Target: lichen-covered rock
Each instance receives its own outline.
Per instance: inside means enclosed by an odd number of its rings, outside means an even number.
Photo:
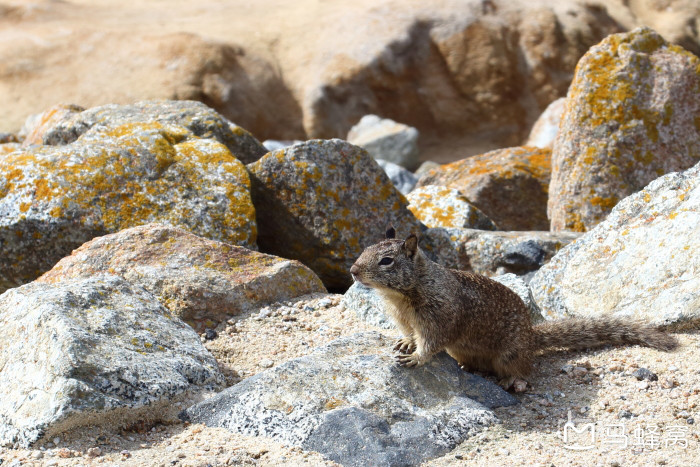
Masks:
[[[258,244],[262,250],[283,257],[297,259],[315,271],[329,288],[348,288],[352,282],[349,269],[364,248],[382,239],[387,224],[392,221],[399,232],[420,232],[421,224],[407,208],[407,200],[395,188],[385,173],[365,150],[341,140],[314,140],[270,153],[248,167],[251,178],[259,228]]]
[[[84,111],[84,108],[76,105],[68,104],[60,104],[54,106],[40,114],[29,116],[26,121],[20,132],[24,137],[22,143],[24,147],[35,145],[46,144],[44,141],[44,135],[53,129],[55,125],[62,124],[76,115]]]
[[[118,275],[154,294],[171,313],[193,325],[212,325],[242,312],[255,310],[269,303],[287,300],[306,294],[326,291],[320,279],[309,269],[297,261],[274,257],[236,246],[203,238],[177,228],[156,224],[150,224],[124,230],[91,240],[60,261],[48,272],[39,278],[39,282],[55,283],[79,277],[87,278],[99,273],[109,273]]]
[[[697,325],[700,319],[700,257],[697,253],[700,247],[700,164],[684,172],[668,174],[650,183],[645,189],[622,200],[604,221],[559,252],[549,263],[536,273],[530,284],[535,299],[546,318],[557,318],[565,316],[595,316],[606,314],[642,319],[650,322],[678,327]]]
[[[547,192],[549,187],[551,170],[551,151],[545,148],[527,147],[515,147],[497,150],[444,165],[432,170],[418,180],[417,188],[428,185],[441,185],[459,190],[477,207],[503,230],[549,230],[549,223],[547,216]]]
[[[690,167],[700,161],[700,59],[678,46],[671,45],[649,28],[640,28],[628,33],[612,35],[588,51],[579,62],[567,98],[566,109],[553,150],[552,173],[548,211],[553,231],[563,230],[586,231],[604,219],[620,199],[638,191],[660,175]]]
[[[436,185],[426,185],[415,189],[407,195],[408,207],[421,222],[430,228],[439,227],[470,228],[484,230],[498,230],[497,226],[486,215],[470,202],[462,193],[455,189]]]
[[[516,231],[512,232],[449,228],[433,228],[425,231],[421,237],[421,247],[436,261],[446,267],[477,272],[484,275],[491,276],[513,273],[519,275],[524,275],[537,270],[548,261],[563,247],[579,237],[580,233],[568,232],[551,233],[534,231],[528,232]]]
[[[532,128],[525,146],[532,146],[551,149],[558,132],[561,119],[565,109],[566,99],[562,97],[552,102],[539,117]]]
[[[173,125],[186,129],[190,134],[200,138],[216,140],[226,146],[233,155],[244,164],[256,161],[269,151],[246,130],[231,122],[209,107],[199,102],[188,101],[155,100],[139,102],[129,105],[107,105],[93,108],[83,111],[77,106],[58,106],[41,115],[29,135],[33,143],[51,145],[63,145],[71,143],[83,135],[95,132],[101,133],[128,125],[147,123],[155,123],[165,126]]]
[[[50,437],[78,426],[108,424],[112,428],[147,420],[160,420],[172,413],[172,403],[178,398],[220,385],[223,379],[215,360],[202,345],[197,334],[186,324],[169,313],[151,294],[119,277],[110,275],[99,275],[92,278],[69,281],[54,285],[35,282],[7,291],[0,298],[0,444],[26,447],[44,436]]]
[[[102,108],[105,114],[128,112],[120,122],[135,121],[130,123],[97,123],[101,111],[93,109],[76,115],[91,122],[88,130],[72,119],[68,125],[59,124],[44,134],[44,142],[62,142],[59,146],[41,145],[28,147],[0,158],[0,277],[0,290],[30,281],[51,267],[74,248],[96,236],[151,222],[161,222],[181,227],[203,237],[254,248],[256,233],[255,212],[250,195],[250,180],[244,165],[232,155],[228,148],[213,138],[207,122],[193,117],[184,122],[188,127],[148,120],[148,112],[156,112],[157,107],[150,104],[139,110],[139,106]],[[181,105],[171,107],[165,102],[162,108],[163,115],[188,115]],[[144,121],[137,122],[142,109]]]
[[[397,366],[391,353],[393,341],[377,333],[363,333],[336,340],[307,356],[295,359],[249,378],[186,410],[182,417],[191,421],[224,428],[247,435],[271,437],[284,443],[320,452],[332,460],[348,466],[417,465],[426,460],[443,455],[496,420],[489,408],[516,404],[517,400],[497,386],[483,379],[460,370],[455,361],[443,353],[424,366],[408,369]]]
[[[419,152],[417,142],[419,134],[417,129],[394,121],[390,119],[384,119],[374,115],[366,115],[355,125],[350,130],[347,137],[348,142],[362,147],[367,150],[372,157],[388,161],[409,169],[415,169],[418,165]]]
[[[418,177],[408,170],[401,166],[392,162],[380,159],[374,159],[386,173],[398,191],[405,195],[407,195],[415,186],[418,180]]]
[[[13,142],[10,142],[6,143],[0,144],[0,157],[4,157],[3,156],[11,153],[19,149],[20,149],[21,145],[19,143]]]

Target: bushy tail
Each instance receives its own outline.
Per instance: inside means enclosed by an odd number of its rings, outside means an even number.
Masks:
[[[633,345],[637,344],[661,350],[669,351],[675,349],[678,345],[677,339],[656,326],[610,317],[601,318],[570,318],[543,323],[534,327],[535,333],[534,350],[541,350],[558,347],[572,349],[572,350],[598,347],[606,345]]]

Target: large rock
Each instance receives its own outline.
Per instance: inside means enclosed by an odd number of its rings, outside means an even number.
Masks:
[[[429,185],[441,185],[459,190],[477,207],[503,230],[549,230],[549,223],[547,216],[547,192],[549,187],[551,170],[551,151],[545,148],[527,147],[514,147],[489,152],[444,165],[432,170],[420,178],[417,187]]]
[[[258,161],[248,166],[253,186],[253,199],[256,207],[259,229],[258,244],[262,250],[276,255],[299,260],[317,273],[328,288],[346,288],[352,284],[349,268],[365,248],[381,239],[388,223],[392,221],[399,232],[420,232],[421,225],[407,208],[407,200],[395,188],[385,173],[365,150],[341,140],[313,140],[268,154]]]
[[[533,146],[551,149],[558,133],[560,123],[565,109],[566,99],[562,97],[552,102],[539,117],[533,126],[526,142],[524,146]]]
[[[421,237],[421,247],[436,261],[446,267],[470,271],[489,276],[502,275],[508,273],[525,275],[537,270],[551,259],[559,250],[579,237],[580,233],[566,232],[553,233],[547,232],[520,232],[486,231],[471,229],[443,228],[433,228],[425,231]]]
[[[641,191],[622,200],[605,220],[561,251],[537,273],[530,284],[536,301],[547,318],[557,318],[565,316],[596,316],[604,314],[613,314],[681,328],[696,325],[700,319],[700,258],[697,254],[700,249],[700,164],[684,172],[669,174],[654,181]]]
[[[374,158],[388,161],[409,169],[416,169],[419,162],[419,151],[417,142],[419,134],[415,128],[396,122],[390,119],[383,119],[375,115],[366,115],[355,125],[351,128],[347,136],[347,141],[363,148]]]
[[[116,276],[99,275],[92,278],[69,281],[55,285],[32,283],[8,291],[0,297],[0,444],[26,447],[43,437],[50,437],[79,426],[105,424],[112,428],[147,420],[160,420],[172,411],[172,405],[178,398],[217,386],[224,381],[215,360],[202,345],[197,334],[187,325],[168,312],[150,293]]]
[[[567,99],[566,109],[553,150],[552,173],[548,210],[552,230],[587,231],[605,218],[619,200],[637,191],[662,174],[688,168],[700,160],[700,112],[700,59],[682,48],[670,44],[649,28],[641,28],[625,34],[612,35],[590,50],[579,62]]]
[[[0,130],[15,131],[27,115],[37,113],[59,102],[76,102],[86,107],[154,98],[201,100],[261,138],[294,139],[344,137],[353,124],[366,114],[382,115],[432,133],[480,135],[497,131],[501,140],[515,134],[518,142],[547,104],[565,93],[576,61],[591,46],[618,28],[602,8],[571,2],[553,3],[547,0],[406,2],[395,0],[326,1],[319,9],[316,4],[262,0],[222,9],[218,0],[170,3],[166,10],[151,2],[108,2],[75,4],[68,2],[8,2],[0,19],[0,61],[3,65],[0,81]]]
[[[55,283],[76,278],[87,278],[100,273],[109,273],[119,275],[154,294],[171,313],[193,325],[211,325],[243,312],[256,310],[269,303],[288,300],[306,294],[326,291],[320,280],[310,269],[298,262],[263,254],[240,247],[203,238],[177,228],[156,224],[151,224],[127,229],[91,240],[60,261],[48,272],[39,278],[38,282]]]
[[[22,130],[28,134],[23,142],[24,147],[34,144],[57,145],[71,144],[84,134],[101,133],[133,124],[154,123],[165,126],[172,125],[185,128],[191,135],[201,138],[215,140],[225,145],[238,160],[245,164],[256,161],[269,151],[246,130],[228,120],[206,105],[193,101],[161,101],[145,101],[127,105],[118,105],[112,104],[93,108],[86,110],[74,105],[62,105],[56,106],[33,118],[29,119]]]
[[[455,189],[434,185],[426,185],[415,189],[407,195],[408,207],[420,221],[430,228],[439,227],[470,228],[484,230],[498,230],[497,226],[482,212],[468,200],[465,196]]]
[[[201,104],[161,102],[122,107],[111,106],[86,111],[55,125],[43,134],[44,142],[60,145],[35,145],[0,157],[0,247],[3,253],[0,259],[0,290],[30,281],[50,268],[73,249],[96,236],[151,222],[161,222],[181,227],[198,235],[225,242],[254,248],[256,233],[255,212],[250,195],[250,181],[244,165],[215,137],[217,128],[224,134],[233,135],[228,126],[220,128],[211,116],[216,114]]]
[[[448,452],[461,442],[495,421],[494,415],[488,408],[516,404],[517,399],[482,378],[461,371],[454,360],[443,353],[421,368],[406,369],[396,365],[391,354],[392,340],[375,333],[365,333],[339,339],[307,356],[295,359],[249,378],[205,401],[188,408],[182,416],[191,421],[224,428],[247,435],[272,437],[284,443],[320,452],[332,460],[347,466],[364,466],[415,465]]]

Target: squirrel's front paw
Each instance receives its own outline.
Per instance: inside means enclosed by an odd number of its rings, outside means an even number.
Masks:
[[[409,354],[405,354],[401,353],[396,355],[395,359],[400,366],[407,367],[412,367],[417,366],[421,364],[420,360],[415,353]]]
[[[404,337],[398,340],[395,345],[393,350],[401,353],[402,354],[412,354],[416,349],[416,345],[414,339],[409,336],[408,337]]]

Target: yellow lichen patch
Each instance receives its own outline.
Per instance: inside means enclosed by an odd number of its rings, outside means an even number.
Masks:
[[[609,211],[611,209],[616,205],[619,200],[616,196],[605,197],[595,196],[590,199],[590,202],[592,205],[600,207]]]

